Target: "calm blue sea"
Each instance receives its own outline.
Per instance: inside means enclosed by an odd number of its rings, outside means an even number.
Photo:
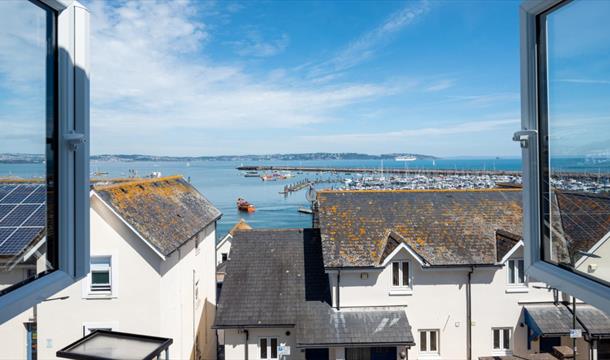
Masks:
[[[298,213],[297,208],[308,206],[305,196],[305,190],[286,196],[279,194],[285,185],[306,178],[312,179],[325,176],[309,173],[297,174],[293,172],[294,178],[284,181],[264,182],[257,178],[245,178],[236,168],[242,162],[216,161],[176,162],[105,162],[93,161],[91,165],[91,171],[109,172],[109,177],[127,177],[130,169],[135,169],[139,175],[147,175],[153,172],[161,172],[163,176],[178,174],[190,179],[192,184],[222,211],[223,216],[218,225],[218,236],[223,236],[241,217],[255,228],[290,228],[311,226],[311,215]],[[416,168],[503,170],[521,170],[521,160],[517,158],[503,158],[501,159],[444,159],[433,162],[429,160],[420,160],[409,162],[383,161],[383,168]],[[326,161],[279,161],[249,162],[242,165],[281,165],[343,167],[361,167],[380,168],[381,160],[328,160]],[[0,164],[0,177],[11,175],[26,178],[44,176],[44,167],[39,164]],[[251,214],[241,213],[236,210],[236,200],[240,196],[255,204],[257,211]],[[583,167],[571,161],[572,166],[566,166],[565,170],[583,170]]]

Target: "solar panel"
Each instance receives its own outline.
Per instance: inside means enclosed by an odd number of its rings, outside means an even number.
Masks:
[[[0,256],[14,256],[19,255],[34,241],[42,237],[45,230],[46,218],[46,186],[43,184],[6,184],[0,186]]]

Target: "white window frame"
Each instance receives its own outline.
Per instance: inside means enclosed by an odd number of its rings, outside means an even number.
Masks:
[[[521,142],[522,148],[523,170],[524,239],[525,247],[525,262],[526,272],[529,276],[546,283],[552,287],[573,295],[586,302],[591,304],[610,314],[610,288],[589,278],[544,261],[541,257],[541,242],[542,236],[540,224],[540,177],[539,168],[540,160],[538,132],[539,88],[538,80],[539,76],[538,30],[537,21],[542,14],[555,7],[567,2],[566,0],[529,0],[522,3],[520,8],[521,28],[521,98],[522,130],[516,133],[513,139]]]
[[[412,295],[412,286],[413,282],[412,267],[411,261],[407,260],[396,260],[388,263],[390,272],[390,285],[391,283],[390,291],[389,295]],[[399,285],[394,285],[394,275],[393,271],[394,263],[399,263]],[[408,285],[402,285],[404,277],[403,266],[404,262],[407,264],[408,272]]]
[[[438,357],[440,354],[440,329],[419,329],[419,335],[418,340],[421,339],[421,334],[426,332],[426,350],[421,350],[421,345],[422,344],[418,345],[419,354],[424,356],[433,357]],[[431,342],[430,340],[431,336],[429,335],[433,332],[437,333],[436,334],[436,350],[430,350],[431,346],[430,347]]]
[[[492,330],[492,341],[491,345],[492,351],[492,355],[498,356],[511,355],[512,353],[512,328],[508,327],[493,327]],[[508,329],[509,339],[508,344],[508,348],[504,348],[504,331]],[[497,330],[499,334],[499,343],[500,347],[495,349],[494,344],[494,337]]]
[[[277,346],[276,349],[276,356],[275,358],[271,357],[271,339],[275,339],[276,340],[276,344],[279,345],[279,338],[275,336],[263,336],[258,338],[257,343],[258,354],[258,358],[262,360],[277,359],[279,359],[279,355],[277,352]],[[262,339],[266,339],[267,345],[267,357],[261,357],[260,354],[261,347],[260,343]]]
[[[109,265],[110,271],[110,291],[94,291],[92,288],[92,273],[97,265],[91,263],[91,270],[83,280],[82,283],[82,299],[89,299],[112,298],[118,298],[119,280],[119,259],[117,254],[110,255],[91,255],[91,262],[97,258],[108,258],[110,263]]]
[[[110,331],[118,331],[119,329],[119,323],[116,321],[110,321],[108,322],[84,322],[82,326],[83,326],[83,337],[87,335],[88,335],[95,330],[104,329],[110,329]]]
[[[58,253],[57,269],[15,288],[0,297],[0,325],[8,320],[84,277],[89,271],[89,100],[89,13],[85,7],[73,0],[37,0],[56,12],[57,50],[57,111],[58,115],[57,150],[55,157],[58,169],[56,182],[57,200],[56,215],[57,221],[56,237]]]
[[[507,283],[509,287],[527,287],[527,276],[525,272],[525,260],[522,258],[511,258],[506,261],[507,277]],[[514,267],[515,282],[511,282],[510,276],[511,274],[511,263],[523,262],[523,268],[524,274],[519,273],[519,267],[517,266]],[[519,279],[520,275],[523,275],[523,282],[520,282]]]

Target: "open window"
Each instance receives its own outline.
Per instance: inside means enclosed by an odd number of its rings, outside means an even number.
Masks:
[[[555,1],[526,1],[521,5],[522,130],[514,135],[523,148],[524,190],[524,235],[526,247],[525,265],[530,275],[610,313],[610,244],[608,240],[610,229],[610,110],[608,99],[610,95],[610,63],[604,60],[610,57],[610,3],[602,1]]]
[[[18,154],[15,161],[26,161],[29,165],[29,174],[17,174],[24,178],[5,178],[0,181],[0,275],[19,270],[25,275],[20,279],[0,284],[0,324],[34,305],[86,275],[89,270],[89,172],[88,168],[89,104],[88,47],[88,11],[76,2],[65,0],[33,0],[29,1],[0,1],[0,52],[4,55],[0,61],[0,126],[2,130],[0,154]],[[13,275],[2,277],[16,279]]]

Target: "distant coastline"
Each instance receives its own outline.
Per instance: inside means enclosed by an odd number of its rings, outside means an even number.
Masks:
[[[418,160],[438,160],[437,156],[411,153],[395,153],[374,155],[359,153],[334,153],[320,152],[318,153],[280,154],[248,155],[229,155],[207,156],[162,156],[135,154],[109,154],[93,155],[89,158],[93,161],[136,162],[136,161],[143,162],[149,161],[154,162],[189,161],[285,161],[332,160],[392,160],[399,156],[411,156]],[[0,163],[9,164],[19,164],[42,163],[45,159],[43,154],[28,154],[6,153],[0,155]]]

